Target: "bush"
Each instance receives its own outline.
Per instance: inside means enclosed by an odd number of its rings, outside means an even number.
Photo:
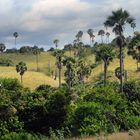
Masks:
[[[37,135],[24,132],[19,132],[21,133],[12,132],[14,133],[10,133],[1,137],[1,140],[48,140],[47,137],[43,136],[39,136]]]
[[[132,101],[136,101],[140,102],[140,81],[129,81],[125,83],[123,87],[123,90],[125,94],[127,99],[132,102]]]
[[[0,66],[13,66],[14,64],[12,60],[3,58],[0,58]]]
[[[17,79],[3,78],[5,79],[0,79],[1,88],[3,88],[7,90],[18,91],[16,90],[21,90],[22,88],[22,86]]]
[[[103,112],[103,107],[101,107],[101,104],[92,102],[88,102],[84,103],[78,106],[78,107],[75,112],[73,117],[72,128],[73,133],[78,134],[86,134],[86,135],[98,133],[101,131],[104,131],[104,127],[106,122],[105,117],[103,114],[104,110]]]
[[[19,132],[23,130],[22,127],[23,129],[23,123],[18,120],[20,119],[16,116],[11,116],[13,117],[4,118],[0,120],[0,136],[7,134],[11,132]]]

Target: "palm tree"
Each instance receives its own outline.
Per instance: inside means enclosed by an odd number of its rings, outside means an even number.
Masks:
[[[34,46],[33,53],[36,57],[36,59],[37,71],[37,73],[39,69],[38,64],[38,57],[41,52],[39,48],[36,46]]]
[[[65,51],[59,50],[58,51],[54,53],[54,55],[56,58],[56,65],[59,71],[59,88],[61,85],[61,75],[62,63],[62,59],[64,52]]]
[[[111,61],[112,61],[115,56],[114,48],[110,45],[104,44],[103,44],[96,46],[94,49],[95,57],[97,62],[100,61],[98,62],[103,61],[104,63],[104,87],[106,85],[107,75],[107,69],[110,62]]]
[[[108,27],[113,27],[113,33],[114,31],[117,36],[117,38],[116,42],[119,47],[120,51],[120,76],[121,74],[120,83],[120,92],[123,93],[123,53],[122,49],[125,44],[125,39],[123,35],[124,29],[124,25],[125,27],[126,23],[131,24],[134,20],[127,11],[122,9],[118,9],[117,11],[112,11],[112,15],[108,16],[107,19],[104,24],[105,25]]]
[[[103,37],[105,33],[104,30],[99,30],[98,35],[102,36],[101,37],[101,41],[103,44]]]
[[[109,39],[110,33],[108,31],[106,34],[106,43],[109,43]]]
[[[0,48],[1,56],[3,52],[6,48],[5,44],[1,43],[0,44]]]
[[[134,29],[136,28],[136,24],[137,23],[133,22],[132,21],[131,26],[133,29],[133,34],[135,30]]]
[[[17,32],[14,32],[13,35],[15,39],[15,49],[16,47],[16,42],[17,44],[16,40],[18,36],[19,36]]]
[[[27,68],[26,63],[22,62],[20,62],[16,65],[16,69],[17,73],[19,73],[21,77],[21,83],[23,83],[23,76],[25,72],[26,70],[27,72]]]
[[[56,49],[57,49],[59,41],[60,40],[56,39],[52,42],[55,44]]]
[[[56,47],[56,53],[57,53],[58,43],[59,43],[59,40],[58,39],[55,39],[53,42],[55,44],[55,47]],[[55,77],[54,78],[55,81],[57,79],[57,66],[56,66],[56,69],[55,69]],[[56,60],[56,63],[57,63],[57,60]],[[57,64],[56,64],[57,65]]]
[[[92,46],[94,41],[95,36],[93,34],[93,29],[88,29],[87,32],[89,34],[90,40],[90,45],[92,42]]]
[[[83,32],[84,31],[78,31],[78,32],[75,37],[76,37],[78,43],[82,40]]]

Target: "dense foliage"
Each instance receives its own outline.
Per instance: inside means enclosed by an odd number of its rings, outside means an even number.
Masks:
[[[120,95],[118,91],[113,89],[117,88],[115,84],[109,83],[110,86],[92,85],[81,84],[74,86],[70,89],[66,85],[62,85],[61,88],[53,88],[46,85],[42,85],[38,87],[35,91],[31,91],[22,87],[18,81],[14,79],[0,79],[1,86],[0,93],[0,131],[1,139],[11,139],[18,138],[22,140],[22,137],[26,137],[27,140],[30,138],[35,139],[42,139],[46,138],[42,135],[50,135],[51,137],[59,135],[61,137],[73,135],[94,134],[102,132],[110,133],[116,131],[122,131],[139,128],[140,124],[140,86],[139,81],[129,81],[124,84],[124,89],[125,95]],[[42,136],[36,134],[41,134]]]

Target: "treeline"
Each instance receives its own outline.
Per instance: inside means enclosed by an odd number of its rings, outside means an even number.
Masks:
[[[33,54],[34,50],[39,50],[40,52],[44,52],[44,48],[40,48],[37,46],[32,46],[34,47],[28,46],[23,46],[19,49],[15,48],[10,49],[6,49],[6,51],[4,52],[9,53],[15,53],[28,54]]]

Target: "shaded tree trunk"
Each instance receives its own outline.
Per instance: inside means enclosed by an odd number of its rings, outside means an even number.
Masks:
[[[21,84],[23,84],[23,75],[21,75]]]
[[[123,94],[123,58],[122,45],[120,45],[120,93]]]
[[[61,87],[61,68],[59,68],[59,87]]]

